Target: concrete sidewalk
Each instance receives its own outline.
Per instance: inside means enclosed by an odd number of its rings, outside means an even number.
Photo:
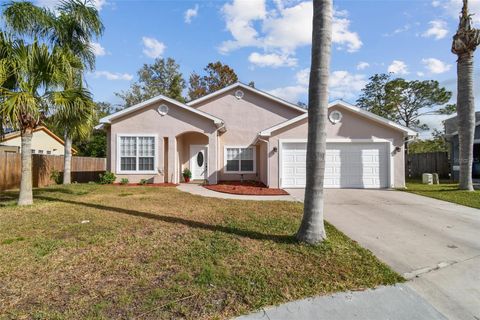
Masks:
[[[236,320],[294,320],[298,319],[307,320],[347,320],[351,319],[374,320],[418,320],[447,319],[414,291],[406,286],[402,284],[394,286],[382,287],[372,290],[368,290],[360,292],[345,292],[327,296],[323,296],[290,302],[276,307],[263,309],[256,313],[236,318]]]
[[[297,201],[297,199],[290,195],[261,196],[243,195],[239,195],[223,193],[210,190],[205,188],[198,184],[192,183],[183,183],[176,186],[179,190],[193,194],[208,197],[226,199],[248,200],[253,201]]]

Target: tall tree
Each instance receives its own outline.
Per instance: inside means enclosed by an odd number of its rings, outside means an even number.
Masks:
[[[323,241],[326,237],[323,214],[324,204],[324,179],[326,144],[326,124],[328,104],[328,85],[331,53],[333,0],[313,0],[313,20],[311,66],[310,73],[308,101],[308,135],[306,169],[306,182],[303,219],[296,236],[299,241],[314,244]]]
[[[188,96],[190,100],[194,100],[213,92],[217,91],[221,89],[237,82],[238,81],[238,77],[234,70],[229,66],[218,61],[213,63],[209,63],[204,69],[204,75],[200,75],[194,72],[191,74],[189,79]]]
[[[28,205],[33,203],[32,182],[31,142],[33,131],[41,122],[46,115],[54,111],[55,106],[65,105],[71,101],[84,98],[86,91],[76,89],[64,89],[65,80],[82,68],[81,62],[73,56],[58,48],[49,49],[46,44],[39,44],[36,40],[27,45],[23,40],[15,39],[5,36],[0,36],[0,94],[2,102],[0,106],[0,113],[15,129],[19,129],[21,133],[21,168],[22,172],[18,205]],[[13,79],[14,83],[7,86],[3,85]]]
[[[7,23],[11,30],[22,36],[24,35],[45,38],[52,46],[73,56],[82,62],[82,68],[73,73],[65,82],[65,90],[74,89],[87,93],[75,102],[68,101],[58,108],[58,114],[54,117],[56,127],[61,129],[65,140],[64,167],[63,183],[68,185],[71,181],[71,155],[72,139],[87,136],[91,128],[93,109],[93,102],[89,93],[83,89],[83,69],[93,70],[95,63],[95,56],[91,45],[93,37],[99,37],[102,33],[104,28],[97,9],[83,1],[77,0],[66,0],[60,2],[55,8],[55,13],[27,2],[13,2],[6,7],[5,12]]]
[[[458,56],[457,65],[457,113],[458,125],[459,147],[459,163],[460,167],[459,180],[459,189],[464,190],[473,191],[472,171],[473,161],[473,152],[475,125],[475,108],[473,90],[473,70],[474,52],[480,43],[480,31],[472,26],[471,14],[468,11],[468,1],[464,0],[458,28],[456,33],[453,38],[452,48],[452,52]]]
[[[366,110],[396,122],[402,125],[415,130],[429,130],[428,126],[421,122],[421,117],[427,115],[442,115],[454,113],[455,105],[447,105],[452,95],[452,93],[439,85],[438,81],[433,80],[417,81],[419,80],[408,81],[404,79],[398,78],[392,80],[390,75],[386,74],[376,74],[370,78],[370,82],[362,89],[362,93],[357,101],[357,105]]]
[[[184,103],[182,92],[186,85],[182,75],[180,71],[180,67],[173,58],[164,59],[162,58],[157,58],[153,64],[144,64],[141,69],[137,72],[138,80],[132,84],[129,90],[116,93],[116,95],[124,100],[125,107],[129,107],[159,95],[163,95]]]

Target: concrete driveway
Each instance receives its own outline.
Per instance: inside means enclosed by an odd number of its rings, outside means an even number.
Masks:
[[[406,284],[449,319],[480,319],[480,210],[457,205],[450,203],[399,191],[382,190],[330,189],[326,191],[325,218],[348,236],[370,250],[379,258],[405,277],[411,280]],[[300,200],[303,200],[304,189],[291,189],[287,191]]]

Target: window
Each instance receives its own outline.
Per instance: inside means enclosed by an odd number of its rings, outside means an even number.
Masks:
[[[35,149],[32,149],[31,152],[33,154],[35,154]]]
[[[253,147],[244,148],[240,147],[225,147],[225,172],[230,173],[255,173],[255,148]]]
[[[51,155],[52,152],[49,150],[45,153],[47,153],[47,155]]]
[[[156,151],[156,136],[119,136],[118,141],[118,154],[119,162],[117,165],[118,172],[154,172],[156,163],[155,159]]]
[[[43,154],[45,152],[42,150],[38,150],[38,154]]]

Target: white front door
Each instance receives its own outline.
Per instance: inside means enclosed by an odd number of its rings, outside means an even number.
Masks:
[[[207,179],[207,146],[201,145],[190,145],[190,169],[192,173],[192,180],[203,180]]]

